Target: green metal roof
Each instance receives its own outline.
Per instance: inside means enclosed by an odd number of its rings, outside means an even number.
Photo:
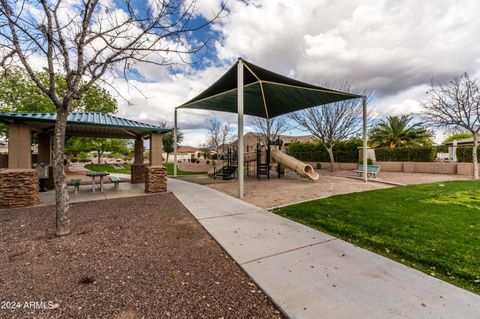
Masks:
[[[321,87],[289,78],[265,69],[240,59],[244,65],[244,114],[266,118],[270,118],[307,108],[336,102],[351,99],[361,98],[362,96]],[[209,110],[237,113],[237,66],[239,62],[234,65],[224,75],[202,93],[191,100],[176,108],[204,109]]]
[[[67,135],[72,136],[116,137],[141,137],[151,133],[166,133],[171,132],[171,129],[166,129],[156,125],[145,123],[123,118],[108,114],[89,112],[83,113],[77,112],[73,112],[68,114],[67,123]],[[39,132],[52,131],[56,118],[56,113],[0,113],[0,122],[7,123],[18,122],[27,124],[35,130]]]

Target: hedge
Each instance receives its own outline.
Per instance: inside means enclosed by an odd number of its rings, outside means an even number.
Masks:
[[[457,158],[457,162],[473,162],[472,153],[473,148],[469,147],[457,147],[456,152]],[[477,150],[477,158],[479,158],[480,160],[480,146]]]
[[[433,147],[418,147],[414,148],[379,148],[375,149],[375,156],[377,161],[410,162],[435,162],[437,155],[437,148]],[[289,145],[288,150],[288,154],[302,161],[311,162],[329,162],[329,155],[322,143],[306,143],[294,142]],[[334,146],[333,150],[335,162],[342,163],[354,163],[358,162],[358,147],[362,145],[361,140],[352,140],[354,141],[342,142]]]
[[[431,146],[429,147],[417,147],[395,148],[379,148],[375,149],[375,156],[377,161],[412,162],[433,162],[436,160],[438,148]],[[321,142],[310,142],[306,143],[296,142],[291,142],[288,147],[288,154],[302,161],[313,162],[329,162],[329,156],[327,150]],[[362,147],[363,143],[361,139],[353,139],[351,140],[339,142],[335,144],[333,150],[335,162],[342,163],[358,163],[358,147]],[[470,151],[470,159],[465,161],[471,161],[471,148]]]
[[[288,154],[304,162],[328,162],[330,161],[328,153],[323,144],[319,142],[314,143],[310,142],[306,143],[296,142],[291,142],[288,147]],[[356,163],[358,160],[358,147],[362,145],[362,141],[358,139],[354,139],[352,140],[339,142],[334,146],[333,150],[335,162],[342,163]]]
[[[414,148],[408,147],[404,148],[379,148],[375,149],[375,156],[377,161],[382,161],[405,162],[435,162],[437,155],[437,149],[434,147],[416,147]]]

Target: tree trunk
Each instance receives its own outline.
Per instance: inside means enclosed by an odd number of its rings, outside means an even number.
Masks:
[[[167,152],[166,155],[166,163],[168,163],[169,156],[169,152]]]
[[[333,172],[335,171],[335,164],[333,150],[333,146],[329,146],[331,147],[326,147],[327,151],[329,155],[330,163],[330,171]]]
[[[99,152],[101,151],[97,151],[97,155],[98,155],[97,159],[97,163],[100,164],[101,164],[101,157],[102,153]]]
[[[476,132],[474,133],[473,142],[472,154],[473,168],[473,178],[477,180],[478,178],[479,180],[479,175],[478,158],[477,153],[479,141],[479,137],[480,133]]]
[[[55,124],[53,147],[53,164],[54,186],[56,194],[56,229],[55,231],[57,236],[63,236],[70,233],[70,226],[68,214],[69,204],[68,187],[67,189],[66,178],[64,168],[64,148],[65,140],[66,124],[68,113],[67,108],[57,111],[57,116]]]

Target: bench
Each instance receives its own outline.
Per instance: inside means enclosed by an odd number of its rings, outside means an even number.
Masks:
[[[117,177],[113,176],[111,176],[109,177],[110,181],[114,184],[114,189],[118,189],[119,184],[121,181],[121,179]]]
[[[373,177],[376,178],[376,176],[380,171],[380,167],[376,165],[368,165],[367,168],[367,176]],[[358,176],[362,176],[364,172],[364,169],[363,164],[358,164],[357,169],[353,171],[356,172]]]
[[[74,194],[77,194],[78,193],[81,182],[81,180],[79,179],[73,179],[68,182],[67,186],[73,186],[74,188]]]

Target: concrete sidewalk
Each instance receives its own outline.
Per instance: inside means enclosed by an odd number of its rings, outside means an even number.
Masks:
[[[291,318],[469,318],[478,318],[480,314],[480,297],[474,294],[341,240],[279,216],[207,187],[169,178],[168,187],[184,205],[217,241],[271,298],[283,312]]]

